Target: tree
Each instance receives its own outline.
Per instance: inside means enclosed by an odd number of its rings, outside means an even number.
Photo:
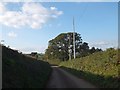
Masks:
[[[95,47],[92,47],[89,51],[90,54],[101,51],[103,50],[98,48],[96,50]]]
[[[71,50],[71,54],[73,58],[73,32],[68,32],[70,33],[62,33],[53,39],[49,41],[49,44],[47,50],[46,48],[45,57],[48,59],[58,59],[64,61],[64,60],[68,60],[69,58],[69,50]],[[80,34],[76,33],[75,34],[75,41],[76,45],[75,43],[76,51],[76,53],[79,53],[81,51],[79,50],[81,45],[82,45],[82,40]]]
[[[88,55],[89,53],[89,48],[88,43],[84,42],[83,42],[81,46],[80,44],[80,48],[77,50],[79,50],[79,54],[78,57],[83,57]]]
[[[70,33],[62,33],[58,35],[58,36],[53,39],[49,41],[48,48],[47,48],[44,56],[46,60],[47,58],[47,60],[51,59],[54,60],[52,59],[57,59],[63,61],[68,60],[71,55],[71,58],[73,58],[73,32],[68,32]],[[95,47],[91,47],[93,48],[89,49],[88,43],[82,41],[81,35],[79,33],[75,33],[75,46],[76,56],[78,57],[82,57],[86,56],[95,52],[102,51],[102,50],[97,48],[96,50]]]
[[[102,51],[102,49],[97,48],[96,51],[97,52]]]
[[[96,51],[95,47],[92,47],[89,52],[92,54],[93,53]]]

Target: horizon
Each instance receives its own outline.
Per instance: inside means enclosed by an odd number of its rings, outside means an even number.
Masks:
[[[100,49],[105,50],[108,48],[112,48],[110,47],[117,48],[118,46],[118,21],[117,23],[118,17],[118,3],[116,2],[88,2],[82,3],[70,2],[72,3],[66,2],[50,2],[52,3],[44,2],[30,2],[32,3],[21,2],[17,3],[13,2],[5,3],[0,3],[0,17],[1,33],[0,40],[5,40],[5,43],[4,41],[5,46],[10,46],[10,48],[19,50],[20,51],[27,54],[33,52],[44,53],[47,48],[49,40],[53,39],[58,35],[62,33],[72,32],[72,23],[73,15],[75,18],[75,31],[80,34],[81,34],[83,41],[88,43],[89,47],[102,48]]]

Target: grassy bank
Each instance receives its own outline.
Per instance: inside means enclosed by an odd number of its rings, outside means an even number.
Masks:
[[[45,87],[45,85],[48,79],[49,75],[51,71],[51,69],[50,65],[46,62],[38,60],[31,58],[19,53],[18,52],[8,48],[4,47],[2,47],[2,87],[5,88],[41,88]]]
[[[62,63],[59,65],[63,68],[73,74],[79,77],[81,77],[91,82],[99,87],[104,88],[102,87],[106,88],[104,87],[110,88],[108,87],[113,88],[118,88],[120,85],[118,82],[118,80],[120,80],[119,76],[119,72],[118,70],[120,69],[120,65],[118,63],[118,51],[113,49],[108,49],[107,51],[99,52],[92,54],[88,56],[82,58],[78,58],[74,60],[62,62]]]

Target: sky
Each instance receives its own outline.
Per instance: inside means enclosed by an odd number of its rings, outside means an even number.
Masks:
[[[76,32],[81,34],[83,41],[83,42],[87,42],[90,47],[102,48],[104,51],[106,48],[113,47],[117,47],[118,43],[118,3],[116,2],[1,2],[0,5],[0,40],[4,40],[4,44],[7,46],[10,46],[10,48],[19,50],[20,51],[24,53],[29,53],[33,51],[36,51],[40,53],[44,53],[48,46],[48,41],[54,38],[61,33],[73,32],[72,26],[73,27],[72,22],[73,24],[73,15],[75,19],[75,30]],[[96,1],[98,0],[93,0]]]
[[[0,0],[3,2],[118,2],[120,0]]]

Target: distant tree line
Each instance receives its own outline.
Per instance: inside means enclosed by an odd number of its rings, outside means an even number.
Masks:
[[[50,60],[48,59],[55,59],[63,61],[68,60],[69,60],[69,58],[70,54],[72,59],[73,57],[73,32],[68,32],[70,33],[62,33],[58,35],[58,36],[53,39],[49,41],[48,48],[47,47],[44,57],[44,59]],[[86,56],[95,52],[98,52],[103,50],[101,49],[95,49],[95,47],[93,47],[90,49],[87,42],[83,42],[81,35],[82,34],[76,33],[75,34],[75,46],[76,56],[77,58]]]

